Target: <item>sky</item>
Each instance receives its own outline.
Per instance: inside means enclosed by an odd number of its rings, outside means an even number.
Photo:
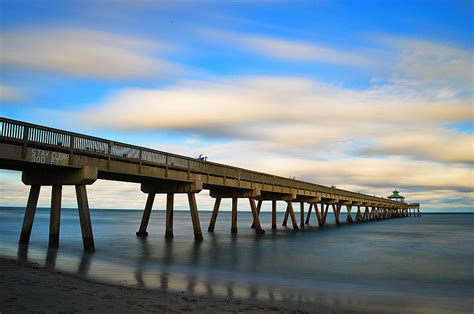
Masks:
[[[396,187],[408,202],[420,202],[423,211],[474,212],[474,158],[473,125],[474,57],[473,33],[474,1],[348,1],[211,1],[86,0],[70,1],[45,1],[1,0],[0,7],[0,105],[1,116],[92,135],[194,157],[203,154],[213,161],[369,194],[387,197]],[[143,208],[146,198],[137,184],[98,181],[88,188],[91,208]],[[0,204],[6,206],[25,206],[29,188],[21,183],[21,173],[0,169]],[[63,207],[76,207],[73,188],[65,187]],[[200,209],[212,209],[212,201],[205,190],[197,197]],[[39,206],[48,206],[50,198],[48,188],[42,191]],[[177,198],[177,209],[187,209],[186,200],[181,196]],[[155,208],[164,209],[164,197],[159,197]]]

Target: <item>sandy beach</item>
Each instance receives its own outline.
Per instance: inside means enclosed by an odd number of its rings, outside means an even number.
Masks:
[[[48,270],[38,264],[30,263],[22,263],[12,260],[0,259],[0,288],[1,294],[0,313],[37,312],[106,312],[110,313],[165,312],[261,312],[265,311],[274,312],[296,312],[333,313],[333,310],[328,307],[312,304],[286,304],[279,302],[265,303],[192,296],[184,293],[175,293],[157,290],[138,289],[92,282],[76,276]]]

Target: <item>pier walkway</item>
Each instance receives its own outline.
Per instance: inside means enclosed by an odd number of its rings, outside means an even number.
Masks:
[[[263,201],[272,201],[272,229],[277,229],[276,212],[276,201],[284,201],[287,205],[283,225],[285,227],[290,218],[293,228],[297,229],[309,223],[313,210],[320,227],[325,225],[329,209],[333,212],[336,224],[340,224],[339,215],[343,205],[348,210],[347,223],[420,215],[419,204],[401,202],[254,171],[217,163],[205,161],[137,146],[0,117],[0,168],[21,171],[23,183],[30,186],[30,190],[19,243],[28,243],[30,236],[41,186],[52,186],[49,247],[57,247],[59,243],[62,185],[75,185],[84,249],[88,251],[95,251],[86,187],[99,179],[140,183],[142,191],[148,195],[140,227],[136,236],[148,236],[147,227],[152,207],[156,194],[167,194],[166,217],[166,238],[173,238],[173,216],[174,194],[185,193],[188,197],[195,240],[203,240],[195,194],[204,189],[208,189],[215,203],[208,228],[208,232],[213,232],[222,198],[232,198],[231,232],[237,233],[237,208],[239,199],[248,199],[254,222],[252,226],[258,235],[266,232],[260,226],[259,214]],[[293,203],[299,204],[300,222],[297,221]],[[308,210],[305,214],[305,204],[309,204]],[[352,210],[356,213],[353,219]]]

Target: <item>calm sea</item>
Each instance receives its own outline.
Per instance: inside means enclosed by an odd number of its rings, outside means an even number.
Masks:
[[[319,229],[314,215],[311,225],[298,232],[280,226],[283,213],[279,213],[277,232],[271,232],[271,213],[261,212],[262,225],[267,232],[264,236],[256,236],[251,227],[251,213],[238,212],[238,235],[230,235],[230,212],[219,212],[215,233],[207,233],[210,212],[200,211],[204,239],[202,243],[194,244],[190,214],[186,211],[174,211],[174,238],[171,242],[164,239],[164,211],[154,210],[150,219],[148,239],[140,239],[135,236],[143,212],[134,210],[91,209],[91,215],[97,252],[92,255],[83,253],[77,209],[62,209],[60,250],[48,250],[49,209],[38,208],[29,247],[23,249],[17,245],[24,212],[23,208],[0,207],[0,256],[36,262],[49,268],[72,273],[99,281],[153,289],[163,289],[194,294],[246,299],[276,300],[292,302],[322,302],[337,309],[375,312],[472,313],[474,309],[474,214],[425,214],[420,218],[411,217],[365,223],[344,224],[338,227],[334,226],[332,213],[328,213],[329,226]]]

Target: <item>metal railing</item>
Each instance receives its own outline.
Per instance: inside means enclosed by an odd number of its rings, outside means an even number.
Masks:
[[[25,146],[40,146],[80,155],[82,154],[98,156],[107,159],[116,159],[134,163],[148,164],[186,170],[191,172],[271,185],[319,192],[329,194],[333,196],[343,196],[387,203],[401,204],[387,199],[339,189],[302,181],[249,170],[213,162],[203,161],[188,157],[104,139],[42,126],[0,117],[0,141],[11,141],[20,143]]]

